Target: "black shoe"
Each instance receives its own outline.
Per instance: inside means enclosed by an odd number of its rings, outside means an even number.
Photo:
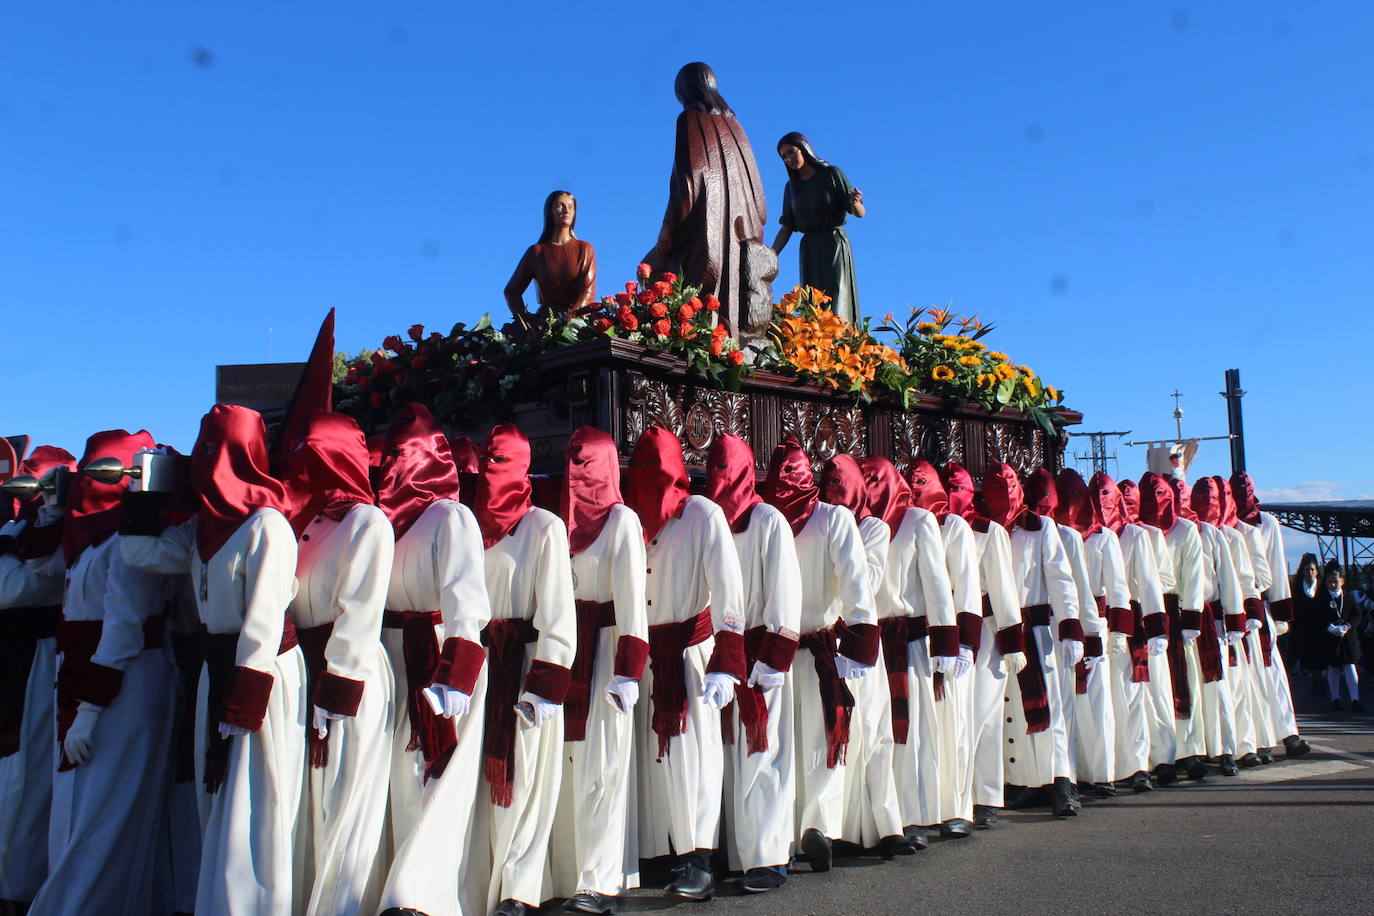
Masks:
[[[809,860],[811,871],[816,872],[824,872],[829,871],[832,865],[833,849],[831,840],[815,828],[808,828],[802,835],[800,851]]]
[[[563,909],[569,912],[596,914],[611,914],[615,912],[615,898],[592,891],[579,891],[565,902]]]
[[[1240,768],[1252,768],[1261,765],[1262,762],[1258,755],[1252,752],[1242,755],[1237,762]]]
[[[972,826],[968,820],[961,818],[954,818],[940,825],[940,834],[943,839],[960,839],[968,837],[972,831]]]
[[[1131,777],[1129,785],[1134,792],[1139,793],[1152,791],[1153,786],[1150,780],[1149,774],[1144,771],[1138,771]]]
[[[748,893],[761,893],[781,887],[787,881],[785,876],[778,868],[756,867],[747,870],[738,883],[742,890]]]
[[[1171,764],[1160,764],[1153,771],[1156,783],[1161,787],[1168,787],[1177,780],[1177,768]]]
[[[1110,783],[1106,782],[1100,782],[1098,783],[1080,783],[1078,787],[1080,794],[1095,798],[1104,798],[1115,797],[1117,793],[1116,787]]]
[[[679,877],[666,888],[667,894],[689,900],[701,901],[710,899],[715,894],[715,880],[711,872],[694,861],[689,861],[677,866],[674,871]]]
[[[1049,793],[1052,811],[1056,818],[1076,817],[1081,804],[1074,793],[1072,783],[1068,778],[1060,777],[1055,779],[1053,784],[1049,789]]]
[[[1330,707],[1332,711],[1343,711],[1343,705],[1339,699],[1333,699]]]
[[[522,902],[514,899],[509,898],[499,902],[495,909],[492,912],[492,916],[528,916],[533,912],[529,906]]]
[[[911,825],[904,828],[903,833],[904,838],[918,850],[926,850],[929,846],[929,842],[926,829],[920,826]]]
[[[1300,756],[1308,753],[1312,750],[1309,743],[1299,735],[1289,735],[1283,742],[1287,756]]]
[[[1264,764],[1272,764],[1274,760],[1273,754],[1271,749],[1266,747],[1258,749],[1257,754],[1261,763]]]
[[[1219,757],[1218,764],[1221,775],[1230,777],[1238,775],[1239,769],[1233,756],[1228,754]]]
[[[1202,757],[1198,756],[1194,756],[1185,760],[1185,774],[1188,779],[1195,780],[1200,780],[1205,779],[1208,774],[1208,769]]]
[[[883,860],[890,860],[896,857],[905,856],[912,856],[916,854],[917,850],[916,846],[903,835],[891,835],[880,838],[879,851]]]
[[[1353,713],[1363,713],[1363,708],[1361,702],[1358,700],[1352,700],[1350,706],[1350,711]]]
[[[974,809],[973,824],[977,827],[985,829],[993,827],[998,823],[998,812],[996,808],[991,806],[975,805]]]

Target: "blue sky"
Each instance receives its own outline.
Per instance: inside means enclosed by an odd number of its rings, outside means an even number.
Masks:
[[[1224,433],[1223,370],[1242,369],[1251,471],[1270,495],[1354,498],[1374,493],[1366,399],[1374,250],[1374,6],[1364,3],[786,4],[583,4],[291,3],[8,4],[0,13],[0,308],[8,334],[3,431],[79,449],[92,430],[146,426],[160,439],[187,448],[212,397],[215,364],[303,359],[325,310],[338,307],[338,346],[353,352],[417,321],[438,328],[504,308],[500,291],[522,251],[538,234],[542,197],[559,186],[580,198],[579,234],[597,247],[604,288],[616,289],[653,242],[665,197],[676,113],[671,81],[681,63],[709,61],[756,148],[775,226],[785,177],[772,145],[785,131],[800,130],[864,192],[870,216],[850,226],[864,311],[875,317],[913,305],[948,304],[999,324],[992,341],[1063,389],[1090,429],[1130,429],[1143,438],[1172,434],[1170,391],[1184,391],[1185,434]],[[1227,471],[1225,445],[1205,445],[1195,471]],[[1144,450],[1121,449],[1122,473],[1142,471]],[[783,256],[782,281],[796,278],[795,245]]]

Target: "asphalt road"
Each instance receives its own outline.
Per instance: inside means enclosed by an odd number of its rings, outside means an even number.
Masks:
[[[939,841],[914,857],[886,863],[876,859],[838,859],[832,872],[813,875],[799,865],[784,888],[762,895],[739,895],[723,881],[720,896],[708,903],[680,902],[646,886],[620,901],[622,914],[673,909],[680,914],[783,914],[1034,913],[1091,913],[1114,914],[1279,912],[1374,913],[1374,717],[1328,712],[1329,701],[1312,698],[1296,680],[1302,732],[1314,748],[1307,756],[1286,760],[1280,749],[1275,763],[1226,778],[1214,775],[1200,783],[1086,803],[1080,817],[1058,822],[1046,812],[1005,812],[998,827],[959,841]]]

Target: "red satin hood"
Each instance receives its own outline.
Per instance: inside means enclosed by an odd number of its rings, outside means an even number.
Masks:
[[[364,435],[354,419],[344,414],[316,410],[305,419],[303,436],[285,458],[285,478],[293,504],[291,523],[299,536],[312,517],[323,513],[338,521],[353,505],[375,503],[369,476],[369,452]]]
[[[36,447],[17,467],[15,476],[29,475],[39,479],[55,468],[62,467],[75,471],[77,459],[64,449],[49,445]],[[25,502],[16,501],[17,518],[33,522],[37,516],[37,512],[43,501],[41,496]]]
[[[1146,472],[1139,481],[1139,518],[1144,523],[1159,528],[1166,533],[1172,530],[1177,520],[1173,502],[1173,489],[1162,477],[1154,472]]]
[[[1164,479],[1173,491],[1173,500],[1174,510],[1177,517],[1195,522],[1199,520],[1191,507],[1187,485],[1181,478],[1171,476]]]
[[[988,467],[980,492],[984,513],[991,519],[1009,530],[1026,510],[1024,492],[1014,469],[1004,463],[995,463]]]
[[[931,511],[942,521],[951,511],[949,497],[939,474],[931,463],[923,459],[914,462],[908,471],[905,479],[911,494],[912,504],[916,507]]]
[[[290,502],[285,486],[270,474],[265,424],[257,411],[242,406],[216,405],[202,419],[200,431],[191,455],[191,482],[198,495],[197,528],[197,550],[202,560],[207,563],[248,517],[260,508],[272,508],[287,514]]]
[[[1101,525],[1097,522],[1090,498],[1088,485],[1076,470],[1065,468],[1057,477],[1057,488],[1060,498],[1060,504],[1055,514],[1056,522],[1075,529],[1085,538],[1101,529]]]
[[[1128,522],[1123,493],[1112,477],[1103,472],[1096,472],[1088,483],[1088,497],[1095,524],[1119,534]]]
[[[824,502],[848,508],[858,521],[874,514],[869,505],[869,494],[865,485],[865,478],[857,460],[846,454],[839,454],[828,461],[822,471],[820,498]]]
[[[650,426],[640,437],[633,450],[626,480],[626,503],[640,516],[646,542],[655,539],[669,519],[680,515],[689,496],[689,480],[686,470],[680,442],[674,434],[661,426]]]
[[[1220,488],[1215,478],[1205,477],[1195,482],[1190,495],[1190,508],[1199,520],[1219,527],[1222,522],[1222,508],[1220,492]]]
[[[377,467],[377,504],[391,521],[398,541],[430,504],[442,499],[459,500],[459,479],[446,436],[427,408],[416,402],[401,408],[393,418],[389,429],[381,444]]]
[[[1229,482],[1225,477],[1217,476],[1212,479],[1217,483],[1221,516],[1221,525],[1227,527],[1234,527],[1239,523],[1239,519],[1235,499]]]
[[[763,499],[780,511],[788,521],[795,535],[800,533],[809,519],[819,499],[819,491],[816,485],[808,457],[797,440],[790,436],[776,447],[771,457],[768,472],[762,487]]]
[[[457,470],[461,474],[475,474],[479,472],[480,464],[479,452],[474,442],[468,436],[460,436],[449,439],[450,452]]]
[[[583,426],[572,432],[566,452],[566,473],[561,495],[561,514],[567,524],[570,553],[580,553],[595,542],[614,506],[625,502],[620,487],[620,465],[616,444],[608,433],[591,426]]]
[[[763,501],[755,486],[754,455],[749,445],[738,436],[724,434],[714,439],[708,452],[705,494],[720,506],[733,532],[737,533],[746,530],[753,507]]]
[[[1049,470],[1042,467],[1030,475],[1025,485],[1025,501],[1028,509],[1035,514],[1054,517],[1059,510],[1060,500],[1056,480]]]
[[[83,550],[90,546],[97,546],[117,531],[121,520],[120,502],[129,482],[127,475],[115,484],[100,483],[82,474],[78,474],[72,479],[64,522],[63,543],[64,558],[68,567],[74,565]],[[126,467],[132,466],[134,454],[141,449],[154,449],[157,443],[145,429],[133,434],[121,429],[100,432],[90,436],[78,468],[100,458],[116,458]]]
[[[492,429],[482,450],[476,490],[474,511],[483,535],[484,547],[489,549],[509,534],[532,508],[531,485],[528,475],[531,459],[530,442],[516,426],[502,423]]]
[[[940,476],[946,493],[950,512],[969,520],[976,518],[975,500],[976,494],[971,475],[963,466],[956,462],[949,462],[940,469]]]
[[[1239,519],[1251,525],[1259,525],[1261,508],[1252,479],[1247,472],[1241,471],[1232,475],[1229,482],[1232,496],[1236,504],[1236,512]]]
[[[1140,506],[1141,500],[1139,488],[1134,481],[1126,480],[1119,483],[1119,489],[1121,497],[1121,509],[1126,523],[1140,523]]]
[[[890,535],[895,534],[907,509],[913,506],[912,490],[889,459],[878,456],[872,456],[859,461],[868,498],[868,511],[883,520],[888,526]]]

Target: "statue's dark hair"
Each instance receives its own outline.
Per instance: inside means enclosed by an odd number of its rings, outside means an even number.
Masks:
[[[543,230],[539,239],[539,243],[546,243],[552,240],[557,228],[554,218],[553,211],[554,204],[559,197],[566,195],[574,201],[574,214],[572,223],[569,228],[571,234],[576,237],[572,231],[575,227],[576,219],[576,198],[572,193],[564,190],[555,190],[549,194],[545,201],[543,209]]]
[[[777,149],[787,144],[796,147],[802,154],[804,161],[813,168],[819,168],[829,165],[826,161],[818,157],[806,136],[799,132],[794,131],[786,134],[777,142]],[[800,177],[789,167],[789,179]]]
[[[734,112],[719,93],[715,74],[707,64],[700,62],[692,62],[682,67],[677,74],[674,87],[676,96],[685,109],[693,109],[710,114],[734,117]]]

